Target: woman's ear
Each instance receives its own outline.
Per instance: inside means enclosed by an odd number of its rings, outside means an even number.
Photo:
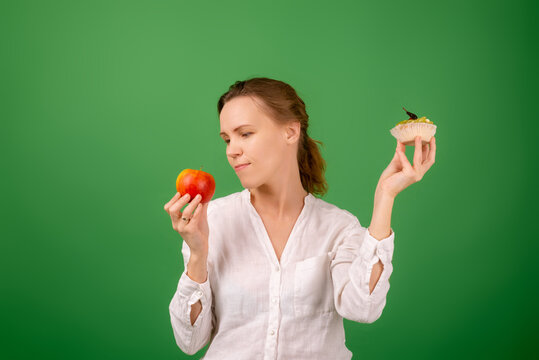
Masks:
[[[300,136],[301,129],[301,125],[299,121],[293,121],[286,125],[285,129],[286,133],[286,141],[290,144],[292,144],[298,141]]]

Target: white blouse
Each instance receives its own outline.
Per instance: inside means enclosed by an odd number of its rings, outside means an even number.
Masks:
[[[302,359],[351,359],[352,353],[345,345],[343,318],[362,323],[372,323],[380,317],[385,306],[392,266],[394,243],[394,232],[380,241],[374,238],[353,214],[308,193],[304,200],[304,206],[292,230],[279,262],[261,218],[252,204],[249,189],[211,200],[207,210],[209,228],[208,277],[205,283],[197,283],[185,274],[190,254],[189,247],[183,242],[184,269],[169,307],[170,316],[175,342],[184,353],[192,355],[211,342],[202,360]],[[373,291],[369,295],[369,284],[372,268],[381,259],[384,269]],[[190,320],[191,305],[201,300],[202,310],[193,326]]]

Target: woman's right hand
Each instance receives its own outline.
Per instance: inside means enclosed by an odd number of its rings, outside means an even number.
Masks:
[[[208,245],[209,229],[207,219],[207,210],[209,202],[199,205],[202,196],[199,194],[190,202],[190,195],[187,193],[180,197],[180,193],[176,193],[172,199],[163,207],[167,211],[171,217],[173,229],[177,231],[190,248],[191,254],[197,254],[201,256],[207,256],[208,252]],[[189,204],[182,212],[181,208],[189,202]],[[189,221],[182,220],[182,217],[189,219]]]

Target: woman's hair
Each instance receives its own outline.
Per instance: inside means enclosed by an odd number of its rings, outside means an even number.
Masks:
[[[304,189],[311,194],[326,195],[328,186],[324,176],[326,164],[320,153],[317,143],[323,145],[322,142],[310,138],[307,132],[309,119],[304,102],[290,85],[284,82],[264,77],[258,77],[242,81],[237,81],[229,87],[229,90],[220,97],[217,106],[219,116],[225,104],[232,99],[238,96],[248,96],[252,98],[261,100],[263,109],[275,121],[280,124],[285,125],[292,121],[299,121],[301,125],[300,139],[297,156],[301,182]]]

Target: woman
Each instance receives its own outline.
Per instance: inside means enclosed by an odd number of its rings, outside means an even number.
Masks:
[[[398,141],[394,157],[382,174],[375,191],[373,216],[369,228],[363,228],[355,215],[312,195],[324,195],[328,189],[324,177],[325,163],[314,140],[307,135],[308,119],[304,103],[291,86],[283,82],[267,78],[254,78],[234,83],[218,102],[221,136],[226,144],[226,153],[229,163],[235,170],[244,190],[200,205],[200,194],[193,199],[177,193],[164,207],[172,218],[173,227],[183,238],[182,252],[186,266],[169,307],[174,336],[178,346],[187,354],[194,354],[210,341],[210,345],[203,359],[350,359],[353,355],[345,346],[343,318],[369,324],[379,318],[385,305],[392,268],[394,233],[390,227],[391,212],[395,196],[409,185],[420,180],[435,161],[435,138],[421,148],[421,138],[416,139],[413,167],[407,160],[404,145]]]

